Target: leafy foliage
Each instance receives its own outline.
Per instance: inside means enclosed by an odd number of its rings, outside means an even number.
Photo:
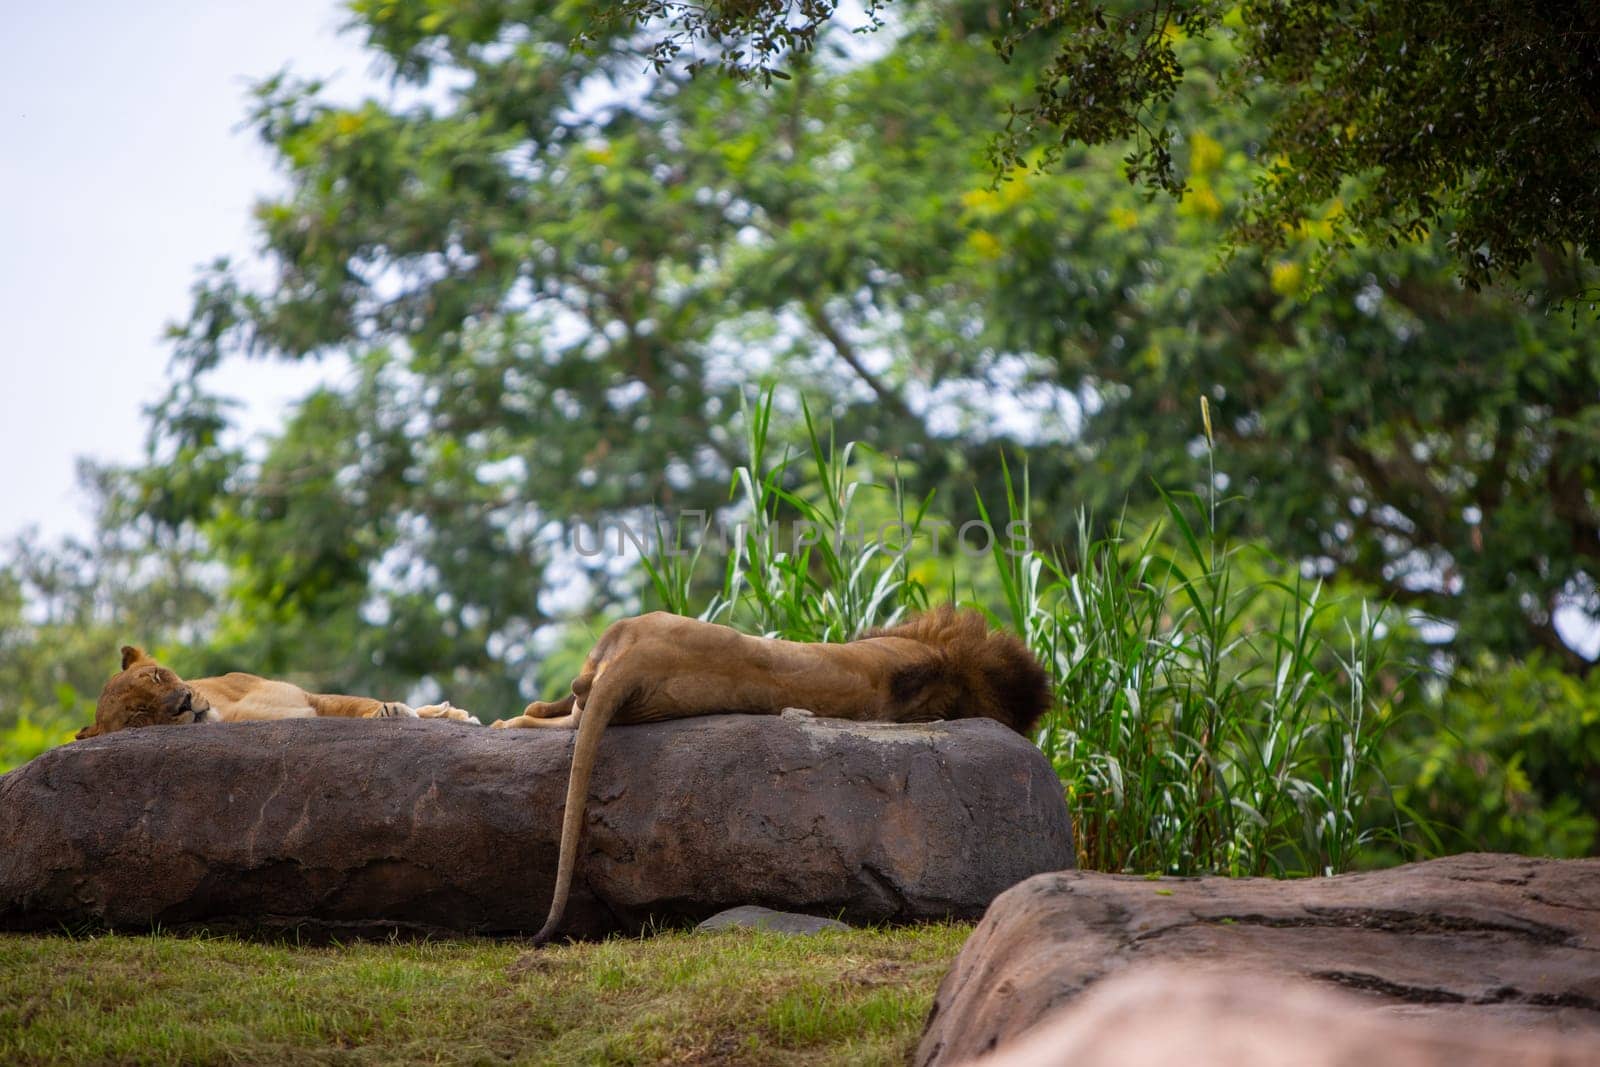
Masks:
[[[420,98],[335,104],[315,85],[280,76],[261,86],[253,122],[285,166],[291,192],[257,210],[274,277],[255,288],[225,264],[200,279],[191,320],[176,329],[174,393],[153,423],[152,466],[138,480],[137,509],[162,528],[200,536],[228,568],[216,654],[364,688],[398,675],[469,705],[511,704],[551,681],[535,677],[544,629],[571,603],[626,604],[617,573],[567,550],[574,521],[640,514],[647,505],[714,511],[740,450],[728,422],[754,381],[808,393],[843,435],[902,460],[910,494],[1000,491],[996,443],[1032,447],[1043,541],[1067,545],[1077,504],[1101,515],[1156,506],[1150,481],[1196,488],[1193,427],[1171,414],[1209,394],[1227,461],[1220,475],[1255,502],[1230,516],[1235,530],[1446,622],[1459,653],[1547,650],[1574,671],[1587,668],[1553,625],[1558,610],[1600,611],[1595,382],[1600,358],[1594,337],[1499,293],[1469,298],[1453,284],[1443,241],[1366,250],[1325,265],[1316,250],[1344,224],[1338,203],[1305,223],[1276,260],[1246,254],[1220,272],[1209,250],[1250,214],[1265,114],[1259,107],[1201,134],[1239,50],[1225,40],[1169,40],[1186,73],[1168,107],[1188,135],[1183,203],[1146,203],[1123,183],[1113,153],[1070,150],[1060,175],[1017,169],[996,189],[980,149],[993,117],[1027,80],[982,56],[987,7],[957,3],[911,7],[891,51],[873,59],[826,35],[764,95],[667,66],[641,74],[638,26],[582,18],[583,8],[488,3],[461,10],[414,3],[357,4],[357,25],[403,84],[450,86]],[[349,357],[351,377],[309,399],[260,455],[229,443],[226,408],[206,385],[214,367],[245,355],[322,358]],[[587,584],[547,582],[550,565],[587,570]],[[798,434],[799,404],[785,403],[779,431]],[[1026,39],[1014,57],[1044,62],[1043,42]]]
[[[0,773],[28,762],[44,752],[72,741],[76,728],[69,724],[60,724],[52,726],[34,722],[29,716],[25,715],[0,728]]]
[[[1258,155],[1258,191],[1232,234],[1234,241],[1276,252],[1338,196],[1345,204],[1333,243],[1414,241],[1437,229],[1448,233],[1460,273],[1471,288],[1513,277],[1535,257],[1554,262],[1557,297],[1600,293],[1561,250],[1576,247],[1592,266],[1600,248],[1600,195],[1591,179],[1600,158],[1600,17],[1591,5],[1393,0],[1356,4],[1219,0],[1008,0],[989,11],[999,58],[1012,63],[1025,41],[1045,41],[1048,56],[1022,59],[1034,77],[991,149],[1001,172],[1024,162],[1058,163],[1069,145],[1132,144],[1125,161],[1129,181],[1180,197],[1188,190],[1176,145],[1188,125],[1170,109],[1189,71],[1181,41],[1218,35],[1236,43],[1225,79],[1235,102],[1270,101],[1271,118]],[[781,0],[686,4],[670,0],[627,0],[618,15],[644,27],[660,66],[699,42],[712,45],[722,69],[769,82],[780,64],[812,49],[838,6],[830,0],[795,5]],[[867,29],[880,25],[877,4],[869,5]]]
[[[690,73],[714,63],[724,71],[768,85],[790,77],[782,65],[814,49],[824,28],[839,14],[838,0],[785,0],[783,4],[761,2],[698,3],[681,0],[619,0],[595,11],[597,25],[608,29],[633,25],[650,28],[648,60],[658,72],[680,63]],[[879,10],[888,0],[864,0],[859,30],[880,28]],[[577,39],[580,44],[591,44],[597,34],[592,28]],[[715,60],[705,56],[706,45],[715,51]]]
[[[1119,202],[1111,176],[1099,170],[1059,182],[1019,175],[996,201],[974,198],[975,209],[1004,250],[983,278],[993,285],[990,324],[999,345],[1052,356],[1062,380],[1095,387],[1098,406],[1086,421],[1072,488],[1104,512],[1141,495],[1148,478],[1175,485],[1192,476],[1193,428],[1170,417],[1198,393],[1211,396],[1224,476],[1252,505],[1235,515],[1239,527],[1325,574],[1338,572],[1453,627],[1452,649],[1520,655],[1541,647],[1574,672],[1590,668],[1555,628],[1562,609],[1600,616],[1595,574],[1600,558],[1599,348],[1592,331],[1573,328],[1565,316],[1541,314],[1502,292],[1470,298],[1451,283],[1445,250],[1434,243],[1359,252],[1320,266],[1316,245],[1335,223],[1320,224],[1279,260],[1243,259],[1221,272],[1204,249],[1249,200],[1247,134],[1219,130],[1218,138],[1195,135],[1189,148],[1189,197],[1180,205]]]
[[[1364,4],[1191,2],[1115,5],[1084,2],[1041,4],[1015,0],[1002,55],[1020,35],[1045,34],[1055,43],[1055,54],[1038,75],[1034,100],[1000,144],[1000,159],[1014,159],[1037,135],[1095,144],[1136,140],[1128,162],[1130,179],[1180,195],[1185,185],[1171,148],[1177,133],[1167,109],[1185,72],[1178,39],[1222,34],[1239,47],[1226,82],[1237,99],[1267,98],[1273,106],[1260,157],[1259,188],[1233,235],[1258,247],[1275,251],[1338,196],[1345,207],[1334,236],[1340,243],[1413,241],[1436,229],[1448,233],[1461,274],[1474,290],[1495,279],[1513,278],[1535,256],[1556,260],[1555,293],[1571,297],[1584,279],[1561,249],[1586,248],[1591,264],[1600,245],[1600,195],[1589,178],[1600,159],[1600,17],[1587,5],[1386,1]]]
[[[1395,731],[1390,761],[1399,801],[1439,833],[1443,850],[1466,848],[1561,856],[1592,855],[1600,835],[1600,779],[1593,771],[1600,763],[1600,688],[1595,679],[1577,679],[1536,654],[1524,663],[1503,663],[1486,656],[1436,692],[1433,701]]]
[[[179,641],[199,641],[212,622],[202,560],[196,559],[194,536],[156,537],[152,524],[126,513],[117,475],[85,464],[80,482],[99,515],[92,538],[51,546],[26,533],[0,549],[0,770],[19,763],[64,740],[93,719],[95,700],[105,680],[118,669],[118,646],[136,640],[159,652]]]

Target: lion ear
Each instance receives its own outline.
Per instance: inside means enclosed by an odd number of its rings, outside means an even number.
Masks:
[[[150,658],[143,650],[136,646],[126,645],[121,647],[122,669],[126,670],[135,663]]]
[[[75,740],[80,740],[98,736],[102,731],[97,723],[91,723],[91,724],[79,730],[75,736]]]

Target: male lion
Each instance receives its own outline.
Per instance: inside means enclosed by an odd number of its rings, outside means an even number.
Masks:
[[[479,720],[447,702],[413,709],[404,704],[361,697],[309,693],[292,684],[237,672],[215,677],[185,681],[134,646],[122,646],[122,669],[104,686],[97,703],[95,721],[78,732],[75,739],[84,739],[128,728],[161,725],[184,725],[202,721],[229,722],[317,717],[322,716],[368,718],[414,717],[439,718],[475,723]]]
[[[1027,736],[1052,702],[1049,682],[1044,669],[1018,638],[989,628],[981,614],[944,606],[901,625],[873,632],[846,644],[812,644],[747,636],[725,626],[662,613],[621,620],[608,628],[589,655],[569,697],[555,703],[535,702],[520,717],[491,723],[498,728],[561,728],[577,730],[561,834],[555,891],[547,920],[533,940],[536,946],[553,939],[569,896],[588,789],[602,733],[610,722],[633,724],[723,713],[778,715],[791,705],[822,716],[860,721],[904,723],[988,717]]]

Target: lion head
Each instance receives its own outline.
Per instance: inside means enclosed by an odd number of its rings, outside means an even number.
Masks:
[[[864,638],[893,636],[919,641],[935,652],[933,659],[912,661],[896,670],[889,680],[891,697],[902,706],[920,706],[936,719],[989,717],[1028,737],[1054,705],[1054,697],[1048,673],[1022,640],[1010,633],[991,628],[982,614],[944,604],[897,626],[868,632]]]
[[[211,708],[209,702],[173,672],[157,663],[142,650],[134,646],[122,646],[122,669],[107,682],[98,699],[94,723],[77,732],[76,739],[84,739],[128,728],[159,725],[185,725],[210,718]]]

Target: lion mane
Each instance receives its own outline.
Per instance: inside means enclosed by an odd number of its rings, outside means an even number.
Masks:
[[[1028,737],[1053,704],[1048,673],[1020,639],[1008,632],[991,629],[981,614],[943,605],[899,625],[869,631],[856,640],[890,637],[908,638],[926,646],[931,655],[896,668],[889,683],[892,700],[906,707],[923,707],[934,720],[983,717],[993,719]]]

